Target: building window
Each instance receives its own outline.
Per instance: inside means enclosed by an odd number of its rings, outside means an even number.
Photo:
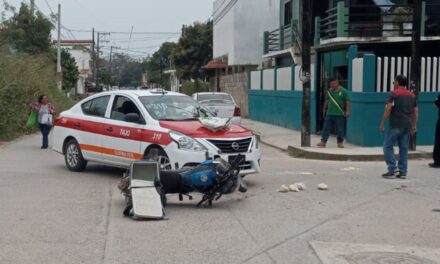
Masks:
[[[290,25],[292,20],[292,1],[288,1],[288,2],[284,4],[284,25]]]

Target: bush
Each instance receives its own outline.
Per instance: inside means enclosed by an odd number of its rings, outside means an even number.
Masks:
[[[64,93],[58,91],[56,87],[55,70],[56,66],[48,55],[30,55],[8,52],[10,51],[0,50],[0,140],[10,140],[23,134],[29,130],[26,126],[26,122],[30,111],[28,103],[37,101],[39,96],[43,94],[47,95],[56,108],[58,114],[72,105],[73,101],[67,98]]]
[[[209,92],[210,90],[210,83],[208,82],[197,80],[193,81],[184,81],[183,85],[182,86],[182,93],[186,94],[190,96],[194,93],[203,92]]]

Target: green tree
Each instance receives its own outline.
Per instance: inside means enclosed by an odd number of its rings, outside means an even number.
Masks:
[[[104,68],[101,68],[99,71],[99,75],[100,83],[102,83],[106,85],[113,85],[114,83],[112,76],[109,70]]]
[[[213,25],[212,21],[205,23],[201,23],[197,22],[189,26],[183,26],[181,36],[174,51],[173,58],[178,75],[184,80],[197,79],[206,79],[207,75],[201,68],[212,58],[213,50],[212,52],[213,42]]]
[[[0,27],[0,39],[4,40],[10,46],[18,51],[32,54],[48,52],[50,48],[51,31],[53,27],[52,23],[47,19],[44,16],[41,12],[32,13],[28,5],[22,3],[18,13],[16,12],[14,8],[6,4],[5,5],[8,11],[14,13],[10,19],[3,21]]]
[[[150,83],[157,83],[164,87],[169,87],[169,78],[165,77],[164,71],[171,68],[173,63],[172,59],[173,53],[177,45],[176,43],[172,42],[164,42],[161,46],[159,50],[157,51],[150,57],[144,62],[144,67],[149,77]]]
[[[127,55],[119,53],[116,53],[113,58],[112,63],[113,73],[116,78],[116,82],[121,86],[140,86],[143,72],[144,72],[143,65],[142,63],[131,58]]]
[[[61,65],[63,77],[63,84],[62,82],[63,90],[67,91],[75,87],[79,78],[79,72],[78,67],[75,60],[67,50],[63,49],[61,51]],[[54,63],[56,64],[57,56],[57,50],[53,48],[51,51],[51,56]]]

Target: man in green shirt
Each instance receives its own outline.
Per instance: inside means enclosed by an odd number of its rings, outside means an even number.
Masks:
[[[325,119],[322,134],[321,142],[316,145],[319,147],[325,147],[331,131],[332,127],[336,128],[338,148],[343,148],[344,136],[345,119],[350,116],[350,101],[348,91],[340,85],[339,80],[335,79],[331,79],[330,82],[331,89],[328,89],[325,95],[324,110]]]

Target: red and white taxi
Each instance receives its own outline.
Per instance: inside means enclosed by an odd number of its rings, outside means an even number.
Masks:
[[[210,116],[209,111],[199,105],[197,101],[185,95],[158,89],[156,90],[132,90],[103,92],[87,98],[78,103],[69,110],[63,112],[56,119],[52,135],[53,149],[58,152],[64,154],[66,166],[73,171],[81,171],[85,169],[88,161],[98,162],[117,167],[128,167],[132,161],[144,158],[154,149],[158,154],[158,159],[163,169],[177,169],[187,166],[193,166],[207,159],[219,157],[230,160],[239,154],[245,155],[245,162],[241,168],[241,175],[259,173],[260,148],[257,139],[250,130],[234,124],[226,131],[213,132],[203,127],[197,119],[201,116]]]

